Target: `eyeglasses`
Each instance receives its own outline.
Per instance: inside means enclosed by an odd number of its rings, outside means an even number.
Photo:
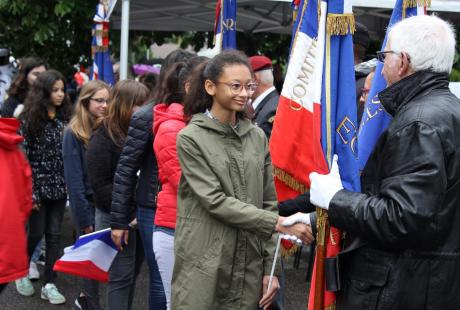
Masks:
[[[377,58],[380,62],[384,63],[386,56],[386,54],[392,54],[401,55],[401,56],[405,55],[408,61],[410,62],[410,58],[408,54],[404,52],[400,52],[400,53],[393,51],[389,50],[391,51],[377,51]]]
[[[107,99],[99,98],[90,98],[90,100],[92,100],[98,103],[99,104],[104,104],[104,103],[108,104],[108,100]]]
[[[399,53],[389,50],[391,51],[377,51],[377,57],[378,61],[382,62],[382,64],[385,60],[386,56],[386,54],[399,54]]]
[[[215,82],[215,84],[223,84],[227,85],[230,89],[231,92],[235,95],[239,95],[244,87],[246,91],[250,94],[253,94],[257,88],[258,86],[258,84],[254,82],[251,82],[247,84],[244,84],[236,82],[229,83],[225,82]]]

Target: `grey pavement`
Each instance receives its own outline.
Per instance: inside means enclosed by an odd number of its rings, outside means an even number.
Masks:
[[[40,295],[41,284],[40,280],[33,282],[35,290],[35,294],[30,297],[24,297],[19,295],[16,291],[14,283],[10,283],[0,295],[0,310],[54,310],[75,309],[74,302],[80,291],[80,283],[79,278],[61,273],[59,273],[57,278],[56,285],[66,298],[67,302],[62,305],[52,305],[47,301],[41,300]],[[286,278],[285,309],[288,310],[306,309],[307,303],[309,283],[306,280],[308,253],[308,247],[303,247],[299,269],[293,267],[294,258],[290,258],[286,261],[285,268]],[[145,262],[137,279],[133,305],[132,310],[148,310],[148,271]],[[67,211],[66,213],[63,225],[63,238],[62,242],[63,248],[72,244],[72,225]],[[102,309],[107,309],[105,299],[105,285],[102,283],[100,292]],[[43,275],[43,267],[39,266],[39,270]]]

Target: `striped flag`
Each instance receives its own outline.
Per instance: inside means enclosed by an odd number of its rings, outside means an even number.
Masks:
[[[358,149],[359,165],[359,169],[363,171],[369,157],[372,152],[379,137],[388,126],[391,121],[391,116],[386,113],[377,96],[379,92],[386,88],[386,82],[381,72],[383,67],[383,63],[378,62],[367,101],[365,105],[358,135],[358,141],[360,141]],[[387,40],[388,30],[396,23],[406,18],[413,16],[427,14],[424,5],[428,4],[429,0],[397,0],[388,26],[387,31],[381,50],[384,51]]]
[[[216,6],[216,10],[214,28],[214,47],[217,52],[227,49],[236,49],[236,19],[237,5],[236,0],[218,0]]]
[[[109,42],[109,38],[108,34],[109,30],[109,20],[110,14],[117,1],[111,1],[105,4],[101,3],[96,6],[96,13],[93,19],[94,24],[92,30],[93,37],[92,40],[92,50],[93,64],[90,76],[90,80],[101,80],[110,85],[114,85],[115,83],[112,64],[110,59]]]
[[[53,269],[56,271],[70,274],[103,282],[108,282],[108,273],[111,265],[118,251],[111,238],[111,232],[110,227],[93,233],[81,236],[75,243],[74,245],[64,249],[64,254],[55,264]]]
[[[357,127],[352,34],[355,28],[351,3],[347,0],[301,0],[291,45],[290,58],[284,85],[282,91],[270,143],[276,186],[279,200],[285,200],[308,190],[310,183],[308,176],[312,172],[327,173],[332,162],[333,155],[338,153],[342,182],[347,190],[360,191],[357,154]],[[324,281],[318,282],[318,267],[322,266],[325,257],[335,257],[341,248],[341,231],[327,225],[327,214],[318,213],[319,232],[316,243],[324,249],[324,257],[317,257],[310,290],[309,309],[313,309],[316,297],[320,294],[321,308],[335,307],[335,293],[325,291]]]

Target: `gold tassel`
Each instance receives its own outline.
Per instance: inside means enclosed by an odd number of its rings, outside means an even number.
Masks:
[[[333,304],[330,305],[324,308],[324,310],[335,310],[336,308],[336,303],[334,300]]]
[[[287,249],[282,246],[281,247],[281,251],[280,253],[283,258],[286,259],[292,256],[298,251],[299,247],[297,245],[293,245],[290,249]]]
[[[109,30],[94,30],[93,28],[92,33],[93,37],[95,35],[102,35],[103,38],[107,38],[109,34],[108,31]]]
[[[431,5],[431,0],[404,0],[403,3],[403,8],[411,8],[419,6],[423,6],[430,7]]]
[[[293,177],[282,169],[275,167],[273,167],[273,172],[274,176],[284,183],[289,187],[294,190],[300,193],[303,193],[307,191],[306,186],[298,181]]]
[[[104,52],[108,50],[108,47],[106,46],[92,46],[92,57],[94,57],[95,53],[98,52]]]
[[[327,23],[326,28],[327,33],[331,35],[346,35],[350,33],[353,34],[356,28],[355,23],[355,19],[353,14],[328,14],[327,19]]]

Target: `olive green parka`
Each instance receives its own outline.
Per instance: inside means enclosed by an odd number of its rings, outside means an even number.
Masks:
[[[187,127],[180,132],[177,141],[177,148],[182,174],[178,192],[177,223],[175,234],[175,262],[173,275],[171,304],[173,309],[201,310],[212,309],[258,309],[258,302],[262,295],[262,276],[270,274],[276,245],[277,235],[274,230],[278,216],[271,162],[267,140],[263,131],[244,118],[239,121],[238,130],[218,122],[203,114],[196,114]]]

